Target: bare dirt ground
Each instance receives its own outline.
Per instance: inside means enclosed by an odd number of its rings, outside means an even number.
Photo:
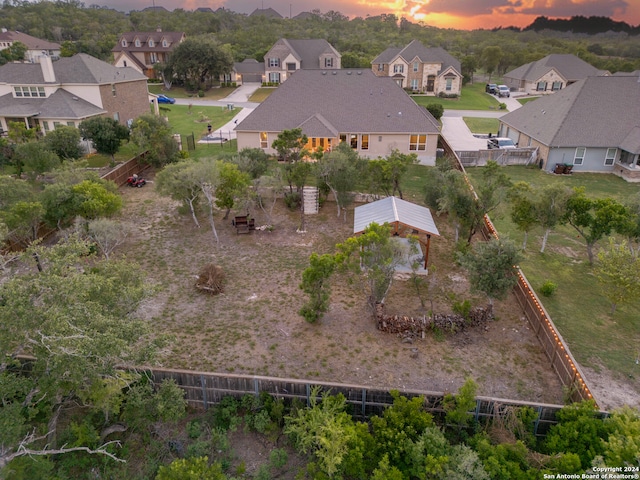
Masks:
[[[496,320],[484,328],[471,328],[459,334],[430,335],[411,344],[403,343],[398,337],[380,332],[365,305],[365,297],[358,287],[338,278],[332,294],[330,310],[320,322],[309,325],[297,313],[306,299],[299,287],[302,272],[312,252],[332,252],[334,245],[352,234],[353,209],[346,222],[336,218],[335,204],[328,202],[317,215],[307,216],[307,233],[296,233],[300,213],[289,211],[278,203],[272,223],[274,231],[237,235],[230,220],[222,220],[223,212],[218,212],[215,218],[220,244],[216,245],[205,215],[200,216],[202,228],[196,228],[190,216],[178,212],[179,203],[156,195],[152,181],[142,189],[122,188],[126,203],[124,219],[135,225],[135,230],[121,250],[141,264],[151,282],[159,287],[159,292],[145,303],[141,313],[153,323],[157,332],[171,335],[173,339],[158,366],[218,372],[229,372],[347,383],[396,389],[455,392],[469,376],[477,382],[480,395],[548,403],[563,403],[563,390],[513,297],[495,305]],[[429,279],[435,312],[450,313],[454,301],[470,300],[475,305],[484,305],[484,298],[470,295],[464,272],[453,263],[452,232],[443,218],[435,218],[442,236],[431,241],[430,264],[437,272]],[[394,283],[386,303],[388,314],[418,315],[422,313],[419,299],[408,281],[399,280]],[[225,293],[218,296],[208,296],[195,290],[194,282],[201,267],[211,262],[221,265],[226,273]],[[266,224],[265,214],[255,211],[256,225]]]

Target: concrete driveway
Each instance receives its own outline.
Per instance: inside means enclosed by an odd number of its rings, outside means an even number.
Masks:
[[[465,123],[462,117],[498,118],[522,106],[513,95],[508,98],[503,97],[497,99],[501,102],[507,104],[507,109],[495,111],[477,110],[446,110],[441,118],[442,126],[441,134],[450,145],[454,151],[479,150],[487,149],[487,141],[485,137],[479,138],[474,136]],[[491,132],[495,135],[498,132]]]

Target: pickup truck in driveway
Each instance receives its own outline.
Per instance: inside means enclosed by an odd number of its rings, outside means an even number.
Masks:
[[[498,90],[498,88],[497,84],[486,84],[485,91],[486,93],[493,94],[497,94]]]
[[[499,85],[497,88],[497,93],[498,97],[510,97],[510,90],[508,86],[504,85]]]

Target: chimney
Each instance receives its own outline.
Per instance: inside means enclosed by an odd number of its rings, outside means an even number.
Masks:
[[[38,57],[38,62],[40,63],[43,75],[44,81],[48,83],[52,83],[56,81],[55,75],[51,58],[47,55],[42,55]]]

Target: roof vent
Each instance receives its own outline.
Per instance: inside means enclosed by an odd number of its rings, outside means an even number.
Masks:
[[[79,100],[78,97],[74,96],[73,95],[72,100],[77,101]]]
[[[392,115],[389,113],[387,113],[387,117],[390,117]]]
[[[347,75],[351,75],[353,73],[351,71],[347,71]]]
[[[322,71],[322,75],[326,75],[328,73],[326,71]]]
[[[358,75],[362,75],[362,71],[358,71],[357,74]]]
[[[337,71],[332,71],[332,73],[333,75],[337,75]]]

